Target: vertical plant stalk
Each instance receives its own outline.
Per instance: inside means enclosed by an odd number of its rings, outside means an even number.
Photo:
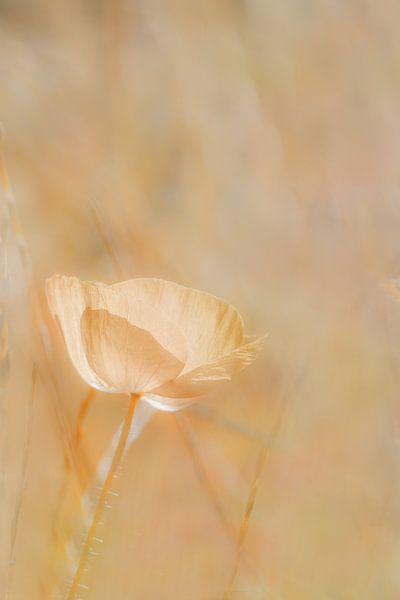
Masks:
[[[27,484],[27,475],[29,459],[29,455],[32,432],[32,418],[34,401],[36,392],[37,378],[37,368],[35,363],[32,370],[31,390],[26,423],[26,434],[23,452],[23,458],[21,470],[21,477],[14,516],[12,526],[10,542],[10,555],[9,568],[6,592],[6,600],[10,597],[12,584],[16,559],[16,545],[19,523],[20,516]]]
[[[0,300],[0,498],[5,499],[7,466],[6,452],[8,439],[7,432],[7,423],[8,409],[7,392],[10,369],[10,356],[8,338],[7,309],[9,279],[7,250],[9,223],[9,216],[4,196],[2,193],[0,196]],[[4,507],[1,517],[0,529],[5,532],[7,527],[7,512]],[[7,580],[10,576],[10,570],[5,577],[5,590],[6,595],[8,585]]]
[[[88,479],[85,487],[86,492],[81,495],[80,500],[82,509],[89,521],[96,508],[96,504],[91,498],[88,490],[90,477],[100,485],[101,487],[107,476],[124,424],[124,419],[116,431],[113,437],[109,448],[97,464],[94,472],[91,472],[87,464],[87,469]],[[70,535],[64,536],[60,535],[57,525],[58,524],[68,499],[68,478],[69,470],[67,465],[66,477],[60,495],[62,499],[58,504],[59,509],[54,520],[54,527],[53,532],[54,538],[58,547],[63,549],[65,559],[71,564],[71,558],[72,554],[71,550],[75,550],[76,546]],[[81,402],[74,434],[76,446],[82,456],[82,459],[85,463],[85,456],[80,447],[83,439],[85,422],[89,409],[92,404],[97,392],[94,388],[89,388],[88,392]],[[140,404],[135,411],[135,419],[130,430],[125,447],[125,453],[133,442],[140,434],[150,417],[146,413],[148,410],[143,414],[143,404]],[[48,593],[46,598],[53,598],[53,591],[58,584],[54,581],[48,588]],[[96,542],[102,542],[97,537]],[[152,411],[156,409],[151,409],[150,416]]]
[[[81,450],[81,445],[84,429],[84,423],[89,409],[97,391],[90,387],[87,393],[80,405],[74,435],[75,450],[79,453],[82,466],[82,472],[84,467],[85,473],[80,476],[81,484],[81,493],[79,497],[82,509],[84,510],[83,505],[84,494],[90,478],[89,467],[87,463],[86,457]],[[65,464],[66,470],[64,480],[59,493],[59,499],[53,521],[53,534],[55,542],[57,546],[66,548],[67,542],[59,532],[59,523],[68,500],[68,493],[70,482],[72,464],[66,459]]]
[[[75,439],[76,447],[79,448],[82,440],[84,423],[89,409],[93,399],[95,397],[96,391],[94,388],[89,388],[87,395],[85,397],[81,403],[79,410],[77,419],[77,423],[75,433]]]
[[[66,600],[74,600],[79,588],[81,585],[81,580],[88,561],[91,549],[99,524],[102,515],[116,474],[125,450],[134,415],[135,410],[140,394],[131,394],[128,410],[117,446],[114,454],[113,459],[99,497],[97,503],[92,522],[86,537],[80,556],[76,572]]]
[[[254,506],[260,479],[266,462],[267,454],[267,449],[264,445],[259,452],[254,475],[243,516],[238,538],[234,565],[230,580],[224,596],[224,600],[230,600],[240,563],[244,544],[248,530],[251,516]]]

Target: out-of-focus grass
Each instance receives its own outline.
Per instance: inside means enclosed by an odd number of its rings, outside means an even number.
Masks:
[[[57,271],[106,282],[116,279],[115,262],[89,206],[94,205],[122,270],[132,276],[163,276],[225,296],[240,308],[253,332],[270,332],[263,356],[237,382],[205,401],[209,416],[188,413],[202,461],[226,521],[238,536],[260,448],[265,440],[271,448],[261,478],[232,596],[234,600],[398,599],[399,595],[399,374],[400,304],[386,289],[400,269],[399,73],[398,6],[391,2],[266,2],[261,0],[221,2],[131,1],[10,2],[0,1],[0,118],[5,128],[8,161],[40,294],[45,277]],[[129,451],[115,491],[120,492],[105,520],[102,545],[87,574],[81,597],[98,600],[116,598],[213,600],[224,596],[235,561],[235,545],[224,527],[173,416],[158,413]],[[20,487],[33,362],[39,364],[26,484],[19,518],[11,599],[45,599],[51,577],[63,573],[63,557],[55,553],[54,528],[65,471],[52,382],[43,356],[33,337],[25,280],[12,236],[8,242],[10,283],[5,299],[10,333],[11,370],[3,410],[7,433],[1,443],[3,473],[1,536],[1,582],[5,590],[12,520]],[[106,447],[125,410],[125,399],[97,395],[89,411],[82,445],[93,463]],[[55,342],[51,366],[72,431],[85,390],[68,361],[53,323],[47,322]],[[285,407],[279,428],[268,442],[283,402]]]

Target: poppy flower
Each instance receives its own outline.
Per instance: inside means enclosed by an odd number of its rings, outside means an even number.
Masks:
[[[176,410],[192,402],[195,398],[203,395],[218,382],[230,380],[233,375],[252,363],[261,347],[264,338],[252,339],[246,337],[242,318],[235,308],[225,301],[210,294],[161,279],[138,278],[110,285],[81,281],[74,277],[56,275],[47,280],[47,299],[53,315],[58,319],[71,360],[81,377],[92,387],[106,392],[137,394],[160,410]]]

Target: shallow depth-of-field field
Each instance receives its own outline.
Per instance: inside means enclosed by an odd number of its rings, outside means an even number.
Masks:
[[[65,600],[87,526],[82,496],[99,493],[92,478],[127,410],[127,396],[96,393],[85,406],[88,389],[73,368],[56,323],[49,314],[44,291],[46,278],[57,272],[106,283],[134,277],[162,277],[224,297],[240,310],[250,334],[270,334],[256,362],[230,382],[179,413],[156,412],[129,448],[114,484],[77,597],[86,600],[395,600],[400,597],[400,288],[396,282],[400,269],[400,79],[399,4],[390,1],[170,0],[0,0],[0,112],[4,154],[16,204],[2,193],[0,219],[0,597],[9,600]],[[7,177],[3,161],[0,171],[3,188]]]

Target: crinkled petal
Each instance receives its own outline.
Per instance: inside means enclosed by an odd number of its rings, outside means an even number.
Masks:
[[[80,321],[85,308],[98,309],[104,309],[114,315],[124,318],[132,325],[149,332],[158,343],[181,362],[185,363],[187,355],[187,345],[185,337],[174,324],[151,306],[120,291],[115,290],[110,286],[99,283],[83,282],[74,277],[56,275],[47,280],[47,294],[48,302],[52,312],[58,318],[70,357],[82,378],[90,385],[99,389],[107,390],[107,385],[93,371],[86,358],[82,341]]]
[[[100,285],[89,282],[81,282],[83,293],[84,293],[87,306],[93,309],[105,309],[112,314],[125,318],[133,325],[149,331],[154,338],[165,348],[183,362],[186,362],[187,354],[187,344],[185,336],[173,322],[169,315],[160,311],[158,307],[149,301],[145,301],[138,297],[134,298],[122,290],[117,290],[112,286]]]
[[[115,284],[111,287],[116,290],[126,292],[134,300],[152,306],[154,310],[170,320],[185,336],[188,346],[188,355],[185,366],[184,372],[188,371],[214,361],[220,357],[226,355],[243,344],[244,340],[244,333],[243,320],[234,307],[225,301],[210,294],[160,279],[144,279],[138,278]]]
[[[105,382],[111,391],[131,393],[135,392],[142,393],[161,385],[179,374],[183,367],[183,363],[161,346],[153,336],[147,331],[130,324],[127,319],[114,315],[103,309],[94,310],[86,308],[81,319],[81,331],[84,350],[89,365],[98,378]]]
[[[220,382],[230,380],[233,375],[239,372],[253,362],[264,344],[265,335],[249,342],[211,363],[202,366],[187,373],[182,374],[174,380],[166,383],[158,388],[151,391],[158,396],[164,396],[167,398],[191,398],[206,394],[211,385]]]
[[[57,319],[59,323],[69,355],[75,367],[80,375],[90,386],[98,389],[108,391],[105,382],[100,381],[90,367],[86,358],[82,342],[80,324],[81,317],[85,308],[85,300],[78,282],[75,278],[66,278],[55,275],[46,281],[46,293],[49,306],[52,313]]]

